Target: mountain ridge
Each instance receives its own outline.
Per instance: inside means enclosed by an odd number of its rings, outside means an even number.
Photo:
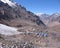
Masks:
[[[47,25],[49,25],[50,22],[52,24],[54,22],[58,22],[59,24],[60,20],[60,13],[54,13],[50,15],[46,14],[41,14],[40,16],[38,15],[43,22]]]
[[[30,26],[34,28],[37,27],[41,28],[45,28],[46,26],[39,18],[38,16],[31,12],[26,10],[26,8],[21,6],[21,5],[16,4],[17,7],[14,8],[10,6],[6,3],[3,3],[1,0],[0,3],[0,23],[10,26],[17,27],[22,27],[26,26],[24,27]]]

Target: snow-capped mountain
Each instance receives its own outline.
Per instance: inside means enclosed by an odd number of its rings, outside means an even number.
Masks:
[[[59,13],[55,13],[53,14],[49,17],[50,19],[50,21],[59,21],[60,19],[60,14]]]
[[[56,25],[60,24],[60,13],[54,13],[50,15],[46,14],[42,14],[38,15],[40,18],[45,24],[50,26],[50,23],[52,25]]]

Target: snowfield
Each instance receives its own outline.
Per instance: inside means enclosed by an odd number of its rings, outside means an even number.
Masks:
[[[22,32],[18,32],[17,29],[18,28],[11,27],[1,24],[0,25],[0,34],[5,35],[11,35],[20,34]]]

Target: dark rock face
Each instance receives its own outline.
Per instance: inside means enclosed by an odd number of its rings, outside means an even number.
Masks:
[[[23,7],[21,5],[18,5],[17,3],[15,8],[10,7],[7,3],[4,3],[0,1],[0,24],[2,22],[3,24],[7,24],[11,26],[11,24],[13,24],[13,23],[11,23],[12,20],[15,20],[13,21],[14,23],[19,24],[19,23],[16,23],[16,20],[18,20],[18,22],[22,21],[23,19],[25,23],[25,21],[33,22],[33,23],[36,23],[37,25],[42,25],[45,26],[45,24],[39,19],[40,18],[31,12],[26,10],[26,8]],[[11,24],[8,24],[8,22],[11,23]],[[7,21],[9,21],[7,22]],[[18,20],[19,19],[19,20]]]

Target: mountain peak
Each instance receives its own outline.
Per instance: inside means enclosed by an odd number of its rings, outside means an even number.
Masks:
[[[53,13],[55,14],[51,14],[54,15],[60,15],[60,13]]]

